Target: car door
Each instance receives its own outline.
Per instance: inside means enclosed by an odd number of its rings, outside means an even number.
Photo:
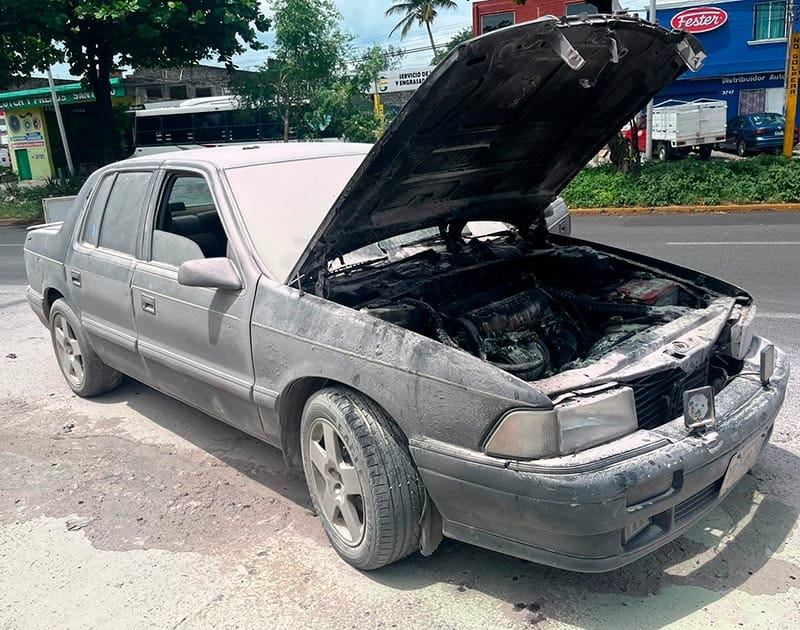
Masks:
[[[144,364],[136,349],[135,325],[130,291],[135,261],[135,253],[139,245],[148,199],[152,191],[154,172],[150,170],[124,170],[107,173],[99,182],[93,193],[66,266],[67,282],[71,283],[71,296],[83,326],[95,351],[104,362],[138,379],[145,376]]]
[[[740,116],[731,120],[728,124],[726,130],[726,139],[724,143],[724,147],[730,149],[735,149],[738,141],[740,137],[743,124],[743,120]]]
[[[245,279],[242,289],[230,290],[181,285],[178,281],[178,269],[184,261],[215,257],[230,257],[235,267],[239,265],[221,221],[220,200],[212,194],[208,175],[199,171],[164,171],[159,184],[157,200],[146,226],[141,258],[134,272],[131,291],[136,325],[138,347],[148,370],[149,380],[155,387],[243,430],[259,436],[263,434],[257,408],[252,397],[254,379],[249,325],[256,284]]]

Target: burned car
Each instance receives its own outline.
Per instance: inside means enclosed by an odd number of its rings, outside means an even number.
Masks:
[[[331,143],[237,146],[136,157],[104,168],[89,177],[65,222],[31,231],[24,246],[30,305],[50,330],[56,356],[69,386],[81,397],[102,394],[128,375],[282,449],[289,465],[303,471],[321,524],[340,557],[360,569],[375,569],[417,551],[430,555],[443,535],[541,563],[578,571],[604,571],[629,563],[677,537],[724,497],[759,457],[784,397],[789,369],[784,355],[752,332],[755,309],[750,295],[726,282],[665,262],[548,231],[546,210],[570,179],[627,119],[687,68],[697,69],[705,55],[695,38],[626,16],[562,19],[548,18],[496,31],[461,45],[433,72],[375,146]]]

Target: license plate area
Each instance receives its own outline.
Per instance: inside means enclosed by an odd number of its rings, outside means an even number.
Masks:
[[[720,495],[724,495],[729,490],[739,481],[756,462],[763,446],[766,435],[760,434],[751,440],[732,457],[729,464],[720,489]]]

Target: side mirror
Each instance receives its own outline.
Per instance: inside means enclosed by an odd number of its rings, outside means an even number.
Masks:
[[[237,270],[229,258],[205,258],[201,259],[189,260],[181,264],[178,269],[178,281],[180,285],[199,287],[214,288],[230,290],[237,290],[242,288],[243,282]]]

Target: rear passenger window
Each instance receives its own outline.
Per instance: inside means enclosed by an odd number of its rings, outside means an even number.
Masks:
[[[84,224],[83,233],[81,240],[85,243],[93,246],[97,246],[102,216],[115,175],[109,175],[102,179],[95,193]]]
[[[104,212],[98,246],[134,255],[139,232],[140,219],[143,212],[151,176],[150,172],[123,172],[118,174],[110,193]]]

